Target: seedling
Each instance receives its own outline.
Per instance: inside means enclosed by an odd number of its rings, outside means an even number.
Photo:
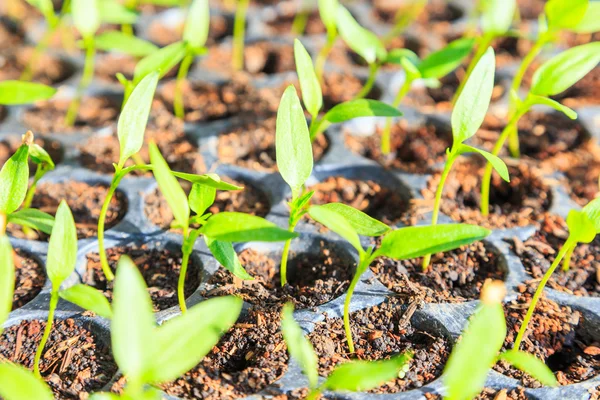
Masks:
[[[327,36],[325,45],[320,49],[315,62],[315,70],[318,81],[321,86],[323,83],[323,72],[326,61],[338,37],[338,32],[336,22],[336,15],[338,7],[338,0],[318,0],[319,15],[326,29]]]
[[[446,150],[447,156],[446,162],[436,191],[432,216],[432,225],[437,224],[444,185],[454,163],[459,156],[466,153],[477,153],[485,157],[488,161],[498,172],[505,181],[509,181],[508,169],[503,161],[496,156],[485,151],[463,143],[476,134],[483,121],[490,102],[493,88],[495,64],[494,50],[490,47],[479,61],[465,86],[464,91],[458,99],[452,112],[451,121],[453,137],[452,147]],[[429,267],[430,257],[426,256],[423,260],[423,271]]]
[[[406,6],[399,9],[395,17],[394,25],[384,37],[384,42],[388,43],[401,34],[410,24],[414,20],[421,14],[427,4],[427,0],[410,0]]]
[[[439,225],[406,227],[393,230],[383,223],[349,206],[339,203],[331,203],[320,206],[311,206],[308,210],[308,214],[315,220],[339,235],[347,241],[357,250],[359,257],[359,262],[345,298],[344,311],[344,324],[350,353],[354,353],[354,346],[350,326],[349,314],[352,295],[362,275],[369,267],[372,262],[379,257],[387,257],[397,260],[411,259],[441,252],[445,252],[482,239],[488,236],[492,232],[478,226],[463,224],[445,224]],[[375,237],[382,236],[381,243],[378,248],[371,246],[363,249],[359,235]]]
[[[12,80],[8,80],[0,82],[0,105],[21,105],[33,103],[40,100],[46,100],[52,97],[56,93],[56,89],[43,84]]]
[[[302,329],[293,318],[293,305],[289,303],[283,307],[281,328],[290,356],[297,360],[308,379],[310,392],[306,398],[308,400],[317,400],[324,390],[338,391],[348,391],[353,392],[370,390],[398,377],[399,373],[406,371],[413,356],[411,352],[402,353],[384,361],[351,361],[336,367],[323,383],[319,385],[318,364],[318,358],[310,341],[306,338]]]
[[[547,386],[557,386],[557,381],[551,370],[541,361],[531,354],[514,349],[500,352],[505,340],[507,331],[505,318],[502,304],[506,291],[504,284],[500,281],[487,281],[482,288],[480,304],[467,325],[458,344],[454,347],[444,371],[443,379],[447,389],[444,399],[453,400],[469,400],[475,398],[483,389],[489,370],[500,360],[505,361]]]
[[[232,67],[234,71],[241,71],[244,67],[244,52],[245,40],[246,16],[249,4],[249,0],[237,0],[237,5],[234,20],[232,50]]]

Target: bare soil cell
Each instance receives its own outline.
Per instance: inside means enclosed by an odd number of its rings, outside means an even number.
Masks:
[[[570,193],[570,196],[578,203],[583,206],[598,196],[599,188],[600,164],[600,149],[594,143],[590,143],[594,146],[586,148],[590,151],[577,151],[560,158],[554,164],[555,168],[563,171],[566,176],[564,182]]]
[[[46,150],[56,165],[60,164],[62,162],[64,154],[64,150],[60,142],[46,137],[39,137],[35,137],[34,142]],[[0,142],[0,165],[3,165],[17,150],[22,143],[20,136],[12,136],[3,138]],[[31,159],[29,164],[30,168],[30,176],[34,176],[37,165]]]
[[[32,80],[49,85],[56,84],[64,81],[74,74],[75,69],[71,64],[55,55],[44,53],[39,58],[33,65],[33,76]],[[29,47],[12,48],[11,51],[7,51],[0,54],[0,80],[19,80],[22,73],[28,64],[33,52],[33,48]]]
[[[441,375],[445,363],[451,350],[451,345],[447,339],[432,332],[423,332],[409,322],[415,307],[408,307],[409,311],[405,311],[404,305],[395,298],[391,298],[382,304],[350,314],[350,323],[355,345],[356,357],[360,359],[375,360],[384,359],[396,354],[411,350],[415,353],[404,378],[388,382],[371,391],[377,393],[396,393],[420,387],[432,381]],[[328,375],[335,366],[353,358],[348,353],[342,318],[326,318],[325,321],[317,323],[314,330],[309,337],[319,357],[319,373],[323,376]]]
[[[287,369],[288,356],[286,348],[280,329],[280,314],[279,310],[260,311],[252,308],[248,315],[242,318],[222,337],[220,341],[204,359],[200,364],[180,378],[171,383],[164,385],[163,389],[167,394],[185,399],[195,399],[199,398],[216,400],[237,398],[259,392],[284,374]]]
[[[182,260],[181,250],[173,251],[165,249],[155,248],[145,245],[139,245],[116,247],[107,249],[107,254],[109,265],[112,271],[116,271],[118,260],[122,255],[127,254],[133,261],[140,271],[148,287],[148,292],[152,299],[154,311],[160,311],[178,305],[177,287]],[[101,290],[107,298],[112,300],[113,282],[107,282],[102,270],[99,253],[90,253],[86,254],[87,261],[86,270],[82,279],[83,283]],[[191,257],[187,271],[184,291],[186,298],[192,295],[200,283],[200,267]]]
[[[446,153],[446,149],[452,145],[452,135],[450,130],[433,123],[428,123],[415,127],[409,127],[405,119],[392,125],[391,131],[391,151],[389,155],[381,154],[381,140],[382,128],[378,127],[375,134],[367,136],[355,136],[347,129],[345,133],[345,143],[353,152],[376,161],[386,167],[414,173],[424,173],[430,171],[433,166],[444,161]]]
[[[230,128],[219,134],[217,148],[219,160],[224,163],[236,165],[256,171],[272,172],[277,171],[275,141],[275,136],[276,118],[272,117],[267,119],[255,121],[249,121],[242,125]],[[327,150],[329,143],[325,135],[319,135],[312,143],[314,161],[320,160]]]
[[[54,215],[60,203],[64,199],[72,211],[77,229],[77,234],[79,239],[96,236],[98,219],[107,191],[107,186],[100,184],[93,185],[84,182],[70,181],[55,183],[39,183],[31,206],[47,213]],[[127,209],[127,204],[125,196],[122,192],[117,191],[111,201],[106,218],[105,229],[109,229],[117,224],[124,216]],[[20,227],[10,224],[7,229],[10,234],[16,237],[25,237]],[[47,240],[49,235],[40,233],[28,239]]]
[[[151,22],[148,33],[148,39],[162,47],[166,46],[172,43],[182,40],[185,21],[182,15],[177,15],[176,20],[166,21],[168,18],[159,18]],[[207,45],[212,45],[233,34],[233,19],[223,15],[212,14],[210,19],[209,34]]]
[[[21,26],[14,21],[9,18],[4,16],[0,16],[0,49],[5,50],[12,49],[22,44],[24,40],[25,34]]]
[[[323,107],[322,111],[326,112],[337,105],[347,101],[353,100],[358,93],[362,90],[366,80],[347,73],[339,73],[333,72],[324,74],[324,79],[322,92],[323,96]],[[380,88],[375,84],[364,98],[377,100],[381,97],[382,93]]]
[[[134,70],[138,60],[132,56],[121,54],[108,53],[97,56],[94,74],[102,80],[118,84],[119,82],[116,76],[117,73],[121,73],[129,80],[133,79]]]
[[[452,22],[457,20],[462,17],[463,13],[461,9],[454,5],[442,0],[436,0],[427,3],[424,9],[416,19],[417,24],[425,26],[436,23],[445,22]],[[371,0],[374,10],[375,16],[384,22],[393,24],[396,20],[396,16],[407,12],[406,8],[411,4],[403,0]]]
[[[483,242],[477,242],[468,246],[464,246],[459,249],[434,255],[427,271],[422,271],[422,258],[401,261],[385,258],[378,258],[370,267],[380,281],[389,289],[403,296],[414,298],[419,298],[428,303],[449,302],[460,302],[478,299],[481,288],[486,279],[504,280],[506,273],[500,266],[498,254],[487,248]]]
[[[496,390],[489,388],[484,388],[483,391],[473,400],[528,400],[531,398],[526,395],[524,387],[517,387],[519,388],[507,390],[507,389]],[[442,400],[442,396],[437,394],[425,393],[424,395],[425,399],[430,400]]]
[[[271,255],[252,249],[243,250],[239,255],[240,261],[247,271],[255,280],[241,281],[222,267],[208,281],[203,295],[210,297],[234,294],[253,304],[262,305],[283,304],[288,301],[294,302],[298,308],[310,308],[326,303],[343,294],[346,290],[353,275],[355,266],[342,258],[331,248],[321,242],[319,255],[304,253],[296,254],[291,250],[288,261],[288,284],[282,288],[279,272],[281,254]]]
[[[45,270],[43,264],[26,252],[17,248],[14,253],[13,260],[15,267],[15,286],[13,296],[12,310],[14,310],[25,305],[39,294],[45,283],[46,279]]]
[[[85,394],[98,391],[108,383],[117,370],[109,348],[104,344],[86,327],[71,319],[55,322],[41,359],[40,368],[43,379],[49,384],[57,398],[64,399],[81,399]],[[32,320],[19,323],[4,330],[0,338],[0,357],[28,368],[33,368],[34,356],[46,325],[46,321]]]
[[[537,20],[539,15],[543,13],[546,0],[517,0],[517,3],[519,11],[520,17],[525,20]]]

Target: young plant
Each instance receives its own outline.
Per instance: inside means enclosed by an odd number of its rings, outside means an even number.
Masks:
[[[470,400],[474,398],[482,391],[489,371],[499,360],[504,360],[547,386],[557,386],[557,382],[552,372],[544,363],[534,356],[516,349],[500,352],[505,340],[507,329],[502,302],[506,293],[505,285],[500,281],[487,281],[482,288],[480,305],[471,318],[464,330],[460,340],[453,350],[444,371],[443,378],[447,391],[443,399],[452,400]]]
[[[543,105],[551,107],[563,113],[572,119],[577,119],[577,113],[571,109],[550,98],[566,90],[582,78],[600,62],[600,42],[592,42],[592,43],[576,46],[557,55],[545,63],[534,73],[531,87],[524,100],[521,101],[515,91],[511,92],[512,102],[515,108],[508,123],[503,130],[493,148],[492,154],[497,157],[506,141],[512,134],[516,135],[518,143],[518,122],[534,105]],[[493,167],[488,161],[484,173],[481,191],[481,211],[483,215],[489,215],[489,197]]]
[[[459,247],[482,239],[488,236],[491,232],[486,229],[477,226],[464,224],[449,224],[407,227],[391,230],[388,226],[349,206],[339,203],[332,203],[320,206],[312,206],[308,209],[308,213],[313,219],[339,235],[347,241],[357,250],[359,257],[359,262],[345,298],[344,311],[344,324],[350,353],[354,353],[354,346],[350,326],[349,314],[352,295],[362,275],[369,267],[372,262],[379,257],[387,257],[397,260],[411,259],[455,249]],[[382,235],[381,242],[378,248],[371,246],[363,249],[359,235],[376,237]]]
[[[432,216],[432,225],[437,224],[444,185],[453,165],[457,158],[466,153],[477,153],[483,156],[498,172],[505,181],[509,181],[508,169],[503,161],[495,155],[463,143],[476,134],[483,121],[490,102],[493,88],[495,65],[494,50],[490,47],[479,61],[465,86],[464,91],[458,99],[454,107],[451,118],[453,141],[452,147],[446,150],[447,156],[446,162],[436,191]],[[423,260],[423,271],[429,267],[430,257],[426,256]]]
[[[395,356],[387,360],[379,361],[351,361],[336,367],[323,383],[319,385],[318,364],[318,358],[310,341],[306,338],[302,329],[293,318],[293,306],[290,302],[283,306],[281,328],[290,356],[299,363],[303,372],[308,378],[310,391],[306,400],[317,400],[325,390],[336,391],[347,391],[354,392],[371,390],[397,377],[399,373],[407,370],[413,355],[410,351]]]
[[[237,0],[237,3],[234,20],[232,50],[232,67],[234,71],[241,71],[244,67],[244,54],[245,40],[246,16],[249,4],[249,0]]]
[[[0,82],[0,105],[19,105],[30,104],[40,100],[46,100],[51,98],[57,91],[56,89],[43,84],[12,80],[8,80]]]
[[[327,58],[333,47],[338,37],[338,32],[336,22],[336,17],[338,6],[338,0],[318,0],[319,15],[326,29],[326,42],[319,52],[315,62],[315,71],[319,84],[323,85],[323,71]]]

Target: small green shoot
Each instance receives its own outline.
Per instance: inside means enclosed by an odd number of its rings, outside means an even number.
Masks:
[[[327,34],[326,44],[321,48],[316,58],[315,65],[315,71],[319,84],[323,85],[323,74],[324,68],[327,58],[331,51],[338,37],[338,34],[336,18],[338,6],[338,0],[318,0],[318,6],[320,18],[325,26]]]
[[[12,309],[14,288],[15,284],[15,269],[13,251],[10,241],[3,231],[0,236],[0,301],[0,334],[2,333],[3,325]]]
[[[250,0],[237,0],[237,3],[234,20],[232,48],[232,67],[234,71],[241,71],[244,67],[244,54],[245,40],[246,16]]]

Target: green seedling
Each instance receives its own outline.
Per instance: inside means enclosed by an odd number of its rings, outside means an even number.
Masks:
[[[600,234],[600,199],[596,199],[587,204],[581,211],[575,210],[571,210],[567,217],[567,225],[569,229],[569,236],[557,254],[554,261],[541,280],[538,285],[535,292],[514,344],[513,350],[518,351],[523,340],[527,332],[527,328],[536,306],[548,281],[563,259],[564,259],[563,270],[567,270],[570,265],[570,261],[573,251],[579,243],[591,243],[599,232]]]
[[[310,392],[306,398],[308,400],[317,400],[325,390],[334,391],[346,391],[353,392],[370,390],[396,378],[399,374],[408,370],[409,364],[413,356],[411,352],[402,353],[387,360],[379,361],[351,361],[336,367],[321,385],[318,381],[318,358],[310,341],[306,338],[302,329],[294,319],[293,314],[293,305],[289,303],[283,306],[281,328],[290,356],[297,360],[308,379]]]
[[[546,62],[534,73],[532,84],[524,100],[520,100],[515,91],[511,91],[512,103],[516,109],[510,115],[510,120],[503,130],[493,148],[492,155],[498,156],[506,141],[512,135],[516,135],[518,143],[518,123],[521,117],[531,110],[534,105],[542,105],[550,107],[563,113],[572,119],[577,119],[577,113],[573,110],[550,98],[566,90],[582,78],[600,62],[600,41],[574,47],[559,54]],[[484,216],[489,214],[489,198],[493,165],[487,163],[484,173],[481,191],[481,212]]]
[[[345,298],[344,311],[344,324],[350,353],[354,353],[354,346],[350,326],[349,314],[352,295],[361,277],[373,261],[379,257],[387,257],[397,260],[411,259],[455,249],[459,247],[482,239],[488,236],[491,232],[486,229],[477,226],[464,224],[449,224],[408,227],[392,230],[385,224],[349,206],[338,203],[331,203],[320,206],[311,206],[308,210],[308,214],[315,220],[339,235],[347,241],[357,250],[359,257],[359,262]],[[371,246],[363,249],[359,236],[381,237],[381,243],[378,248]]]
[[[108,31],[95,36],[95,43],[96,49],[109,52],[115,52],[125,54],[134,57],[138,57],[142,58],[154,53],[160,49],[157,46],[147,41],[137,37],[129,35],[119,31]]]
[[[462,155],[466,153],[477,153],[487,159],[490,164],[500,175],[505,181],[509,181],[508,169],[505,163],[497,156],[464,143],[476,133],[483,121],[490,103],[493,88],[495,65],[494,50],[490,47],[479,61],[465,86],[464,91],[458,99],[454,107],[451,118],[453,141],[452,147],[446,150],[447,156],[446,162],[436,191],[432,216],[432,225],[437,224],[444,186],[447,178],[455,161]],[[430,257],[426,256],[423,260],[423,270],[428,269],[430,262]]]
[[[326,61],[338,37],[338,32],[336,22],[336,15],[338,7],[338,0],[318,0],[319,15],[326,29],[326,42],[319,52],[315,62],[315,70],[318,81],[321,86],[323,83],[323,72]]]
[[[423,12],[427,4],[427,0],[410,0],[406,6],[399,9],[394,19],[394,24],[392,28],[385,36],[383,40],[387,44],[395,38],[401,35],[404,30]]]
[[[151,301],[142,275],[128,256],[122,256],[118,263],[112,306],[111,337],[113,355],[118,366],[128,380],[122,395],[101,392],[90,397],[95,400],[121,399],[134,400],[156,400],[162,398],[159,391],[153,387],[176,379],[197,365],[217,343],[222,335],[234,324],[240,313],[243,303],[241,299],[230,296],[207,300],[191,308],[186,314],[180,315],[157,326],[155,320]]]
[[[234,71],[241,71],[244,67],[244,54],[245,40],[246,16],[249,4],[249,0],[237,0],[237,4],[234,19],[232,46],[232,67]]]
[[[21,105],[33,103],[37,101],[50,99],[57,91],[56,89],[44,84],[12,80],[8,80],[0,82],[0,105]]]
[[[443,379],[447,389],[444,399],[453,400],[470,400],[474,398],[482,391],[489,371],[500,360],[505,361],[547,386],[557,386],[557,381],[551,370],[540,360],[531,354],[514,349],[501,352],[507,332],[506,322],[502,302],[506,293],[504,283],[500,281],[487,281],[482,289],[480,304],[467,325],[458,344],[454,347],[444,371]]]

